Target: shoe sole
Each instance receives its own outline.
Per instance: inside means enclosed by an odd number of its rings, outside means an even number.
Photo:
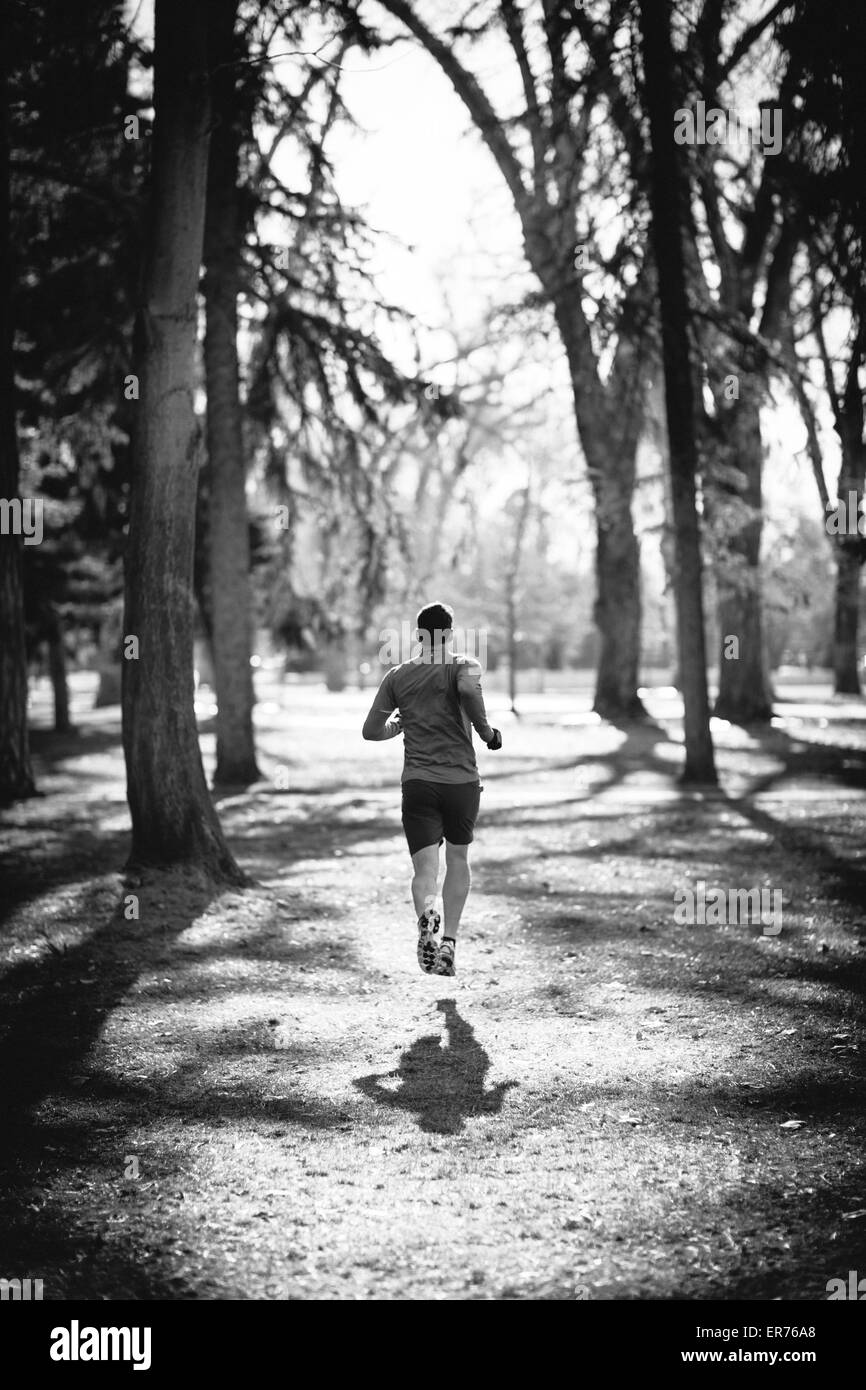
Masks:
[[[438,954],[438,947],[433,934],[429,929],[420,929],[417,950],[417,959],[422,972],[429,974],[434,972]],[[437,930],[440,922],[437,913]]]

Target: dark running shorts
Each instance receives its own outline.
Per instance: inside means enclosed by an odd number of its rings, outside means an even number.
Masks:
[[[442,843],[443,838],[452,844],[465,845],[473,842],[475,825],[480,805],[481,784],[476,782],[456,783],[440,783],[411,778],[402,784],[402,822],[411,855],[426,847]]]

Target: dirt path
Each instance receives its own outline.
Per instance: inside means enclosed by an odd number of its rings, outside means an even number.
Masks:
[[[730,730],[722,756],[728,797],[681,797],[672,780],[679,753],[662,728],[625,733],[536,711],[528,725],[507,728],[504,754],[484,756],[483,819],[456,980],[427,979],[418,972],[396,789],[399,747],[360,745],[356,733],[365,698],[292,692],[260,709],[262,743],[274,782],[221,802],[221,816],[256,888],[215,898],[183,874],[138,884],[121,881],[126,821],[116,724],[92,718],[74,741],[44,740],[44,798],[16,808],[3,827],[11,845],[13,911],[4,932],[0,1002],[11,1117],[0,1137],[2,1276],[43,1277],[46,1298],[823,1298],[828,1280],[866,1266],[862,1034],[866,947],[863,860],[866,802],[862,724],[807,722],[761,746]],[[776,887],[784,892],[783,932],[768,938],[758,925],[680,926],[673,921],[673,891],[701,880],[723,887]]]

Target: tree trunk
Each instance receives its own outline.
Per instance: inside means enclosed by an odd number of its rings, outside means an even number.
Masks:
[[[837,491],[840,509],[846,520],[836,539],[835,547],[837,570],[835,602],[833,656],[835,693],[860,695],[861,691],[859,663],[860,573],[866,542],[859,532],[859,509],[866,483],[866,447],[863,440],[863,398],[859,386],[861,359],[859,350],[854,351],[849,367],[847,384],[837,420],[837,428],[842,448],[842,460]],[[858,343],[864,339],[862,331],[858,336]]]
[[[593,708],[602,718],[613,721],[640,719],[646,717],[646,711],[638,695],[641,621],[640,564],[639,547],[631,516],[631,491],[621,496],[616,517],[610,521],[597,521],[596,578],[597,594],[593,613],[601,641]]]
[[[21,536],[10,532],[0,536],[0,803],[35,794],[31,768],[27,722],[27,664],[24,626]],[[9,83],[8,0],[0,0],[0,62],[2,69],[0,109],[0,499],[10,502],[18,497],[19,473],[14,381],[12,302],[13,276],[11,258]]]
[[[633,375],[630,379],[627,402],[620,401],[616,420],[578,327],[579,321],[570,301],[581,292],[577,282],[560,293],[556,309],[556,319],[569,363],[578,433],[592,485],[595,502],[596,546],[596,597],[593,614],[601,639],[593,710],[603,718],[615,722],[646,718],[646,711],[638,695],[641,623],[641,583],[639,546],[630,509],[635,484],[638,435],[635,416],[640,387]],[[610,394],[614,399],[629,373],[621,364]]]
[[[99,682],[94,701],[94,708],[102,708],[121,703],[122,697],[122,670],[119,663],[113,663],[109,665],[99,667]]]
[[[861,326],[848,368],[846,387],[837,415],[836,429],[841,441],[842,459],[837,494],[846,522],[836,538],[837,579],[836,583],[833,656],[835,687],[836,694],[860,694],[859,655],[860,570],[866,548],[866,542],[858,529],[862,522],[859,511],[866,484],[866,444],[863,439],[864,406],[860,383],[863,347],[866,335]]]
[[[53,693],[54,711],[54,728],[57,733],[68,733],[72,727],[69,710],[66,652],[61,621],[56,613],[51,613],[47,637],[49,670]]]
[[[860,545],[856,537],[848,539],[841,538],[836,548],[837,569],[835,603],[833,658],[835,689],[836,694],[861,694],[858,642],[860,589]]]
[[[152,218],[142,309],[138,321],[140,398],[132,449],[132,485],[126,570],[123,679],[123,734],[133,835],[130,865],[192,864],[214,877],[239,883],[244,880],[225,842],[204,778],[193,704],[193,549],[198,451],[193,403],[197,309],[196,296],[202,248],[210,109],[208,75],[206,0],[156,0]]]
[[[122,597],[108,603],[99,631],[96,659],[95,663],[99,681],[94,701],[94,708],[102,708],[122,703],[122,662],[123,602]]]
[[[517,715],[516,703],[517,685],[517,668],[518,664],[516,630],[517,619],[515,597],[513,590],[510,587],[506,597],[506,616],[508,663],[508,690],[511,714]]]
[[[763,627],[760,553],[763,522],[762,511],[762,475],[763,447],[760,424],[760,404],[763,397],[763,384],[759,373],[740,376],[741,397],[728,414],[727,444],[729,458],[737,475],[736,482],[730,473],[724,492],[715,499],[724,533],[722,554],[717,569],[720,657],[719,691],[714,710],[715,716],[742,725],[767,722],[772,718],[772,695],[767,667]]]
[[[345,638],[341,637],[328,640],[325,644],[322,660],[326,687],[329,692],[340,693],[345,689],[348,681],[348,659]]]
[[[237,347],[237,310],[241,224],[237,184],[241,135],[233,36],[238,0],[213,0],[210,14],[213,121],[209,157],[204,250],[206,319],[205,352],[209,478],[208,557],[214,667],[218,713],[216,723],[217,755],[214,783],[246,785],[261,778],[255,752],[252,714],[254,694],[251,664],[251,615],[250,558]]]
[[[519,661],[518,648],[518,591],[524,539],[531,506],[531,484],[527,483],[520,495],[520,502],[517,508],[512,550],[505,576],[507,637],[509,674],[509,696],[511,713],[517,716],[516,700],[517,692],[517,674]]]
[[[653,163],[651,183],[652,235],[659,285],[675,551],[675,585],[679,662],[683,696],[686,757],[683,782],[717,783],[709,721],[702,586],[702,565],[696,499],[697,448],[693,378],[688,331],[689,318],[682,234],[683,181],[672,134],[676,97],[670,25],[670,0],[641,0],[640,11],[647,106],[650,122]]]

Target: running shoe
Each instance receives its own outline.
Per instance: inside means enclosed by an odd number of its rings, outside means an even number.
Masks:
[[[455,956],[455,942],[451,937],[443,940],[438,952],[432,973],[438,976],[453,976],[457,974],[454,962]]]
[[[441,918],[435,907],[435,900],[431,897],[426,900],[425,910],[418,919],[419,934],[417,948],[417,957],[421,970],[425,973],[432,973],[437,962],[441,925]]]

